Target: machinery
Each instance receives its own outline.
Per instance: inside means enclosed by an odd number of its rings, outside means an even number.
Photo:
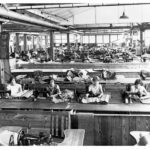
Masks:
[[[35,135],[28,133],[28,128],[21,127],[17,126],[5,126],[0,128],[0,145],[3,146],[15,146],[19,145],[21,146],[38,145],[51,145],[52,141],[52,137],[50,133],[49,132],[46,136],[43,132],[39,132],[39,135]]]

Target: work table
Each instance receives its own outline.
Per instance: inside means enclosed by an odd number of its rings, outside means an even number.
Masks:
[[[143,104],[139,103],[127,104],[122,103],[120,104],[105,104],[107,105],[99,104],[90,104],[72,103],[61,103],[55,104],[48,101],[37,100],[36,102],[25,100],[15,100],[1,99],[0,104],[0,109],[4,109],[23,110],[44,110],[48,111],[51,110],[67,110],[65,111],[73,110],[77,112],[84,112],[103,113],[128,113],[126,114],[135,113],[146,113],[150,114],[150,104]]]

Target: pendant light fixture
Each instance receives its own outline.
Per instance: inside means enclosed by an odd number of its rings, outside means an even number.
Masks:
[[[120,17],[120,19],[128,19],[128,17],[125,13],[125,7],[123,13]]]
[[[128,15],[127,17],[124,11],[123,12],[122,16],[120,16],[120,19],[128,19]]]

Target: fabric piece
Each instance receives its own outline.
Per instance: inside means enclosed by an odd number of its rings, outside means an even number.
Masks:
[[[103,104],[107,103],[105,104],[109,103],[109,101],[111,97],[111,95],[109,94],[105,94],[100,98],[96,97],[84,98],[82,99],[82,103],[105,103]]]

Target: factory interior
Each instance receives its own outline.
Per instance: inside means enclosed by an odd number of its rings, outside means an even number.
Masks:
[[[78,2],[66,3],[62,2],[56,3],[42,1],[38,3],[29,2],[17,3],[0,3],[0,145],[5,146],[105,146],[146,146],[150,145],[150,2],[139,0],[126,1],[116,0],[111,2],[106,0],[100,0],[95,3]]]

